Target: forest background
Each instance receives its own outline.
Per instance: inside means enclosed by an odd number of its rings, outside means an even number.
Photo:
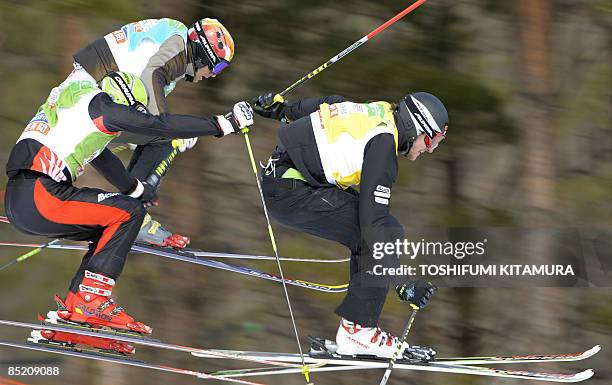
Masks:
[[[419,314],[409,339],[410,343],[435,347],[441,356],[570,352],[604,343],[604,351],[590,362],[547,366],[550,371],[597,368],[592,384],[610,383],[609,349],[612,335],[611,245],[612,226],[612,65],[612,3],[608,0],[569,1],[565,0],[432,0],[289,95],[291,99],[340,93],[352,101],[397,100],[409,92],[429,91],[443,99],[451,115],[448,139],[432,154],[424,154],[416,163],[400,159],[400,175],[393,189],[392,211],[416,242],[424,232],[448,241],[497,233],[498,245],[488,245],[489,254],[501,253],[526,263],[554,263],[560,257],[581,261],[581,278],[549,286],[520,281],[505,287],[454,287],[442,284],[428,308]],[[173,112],[208,116],[228,112],[234,103],[270,91],[280,91],[410,4],[403,1],[181,1],[159,0],[103,1],[1,1],[0,6],[0,157],[4,164],[17,137],[49,92],[70,73],[73,54],[94,39],[138,19],[170,17],[189,25],[197,18],[216,17],[231,31],[236,43],[236,55],[229,69],[219,76],[196,84],[181,83],[169,97]],[[268,351],[296,351],[281,287],[275,283],[133,253],[114,293],[117,300],[139,319],[153,326],[157,339],[191,346]],[[150,212],[168,228],[192,236],[192,246],[212,251],[257,254],[271,254],[265,221],[242,137],[200,139],[195,149],[180,155],[160,189],[161,205]],[[0,273],[0,318],[33,321],[36,313],[53,307],[52,293],[63,295],[82,253],[48,251]],[[61,377],[10,378],[30,384],[162,384],[173,381],[194,385],[198,380],[115,365],[0,348],[0,369],[19,363],[60,365]],[[338,320],[332,311],[343,297],[291,288],[291,295],[304,349],[309,335],[334,336]],[[344,247],[274,225],[282,256],[337,258],[349,256]],[[236,367],[236,363],[198,360],[189,356],[141,348],[138,354],[141,359],[201,370]],[[284,264],[287,275],[313,281],[346,282],[348,266]],[[446,383],[483,385],[492,383],[490,379],[427,373],[394,372],[391,383],[429,385]],[[275,122],[257,118],[251,137],[257,159],[265,162],[277,141]],[[380,326],[399,334],[409,314],[405,306],[389,298]],[[317,384],[377,383],[382,373],[315,375]],[[0,241],[39,241],[2,224]],[[110,187],[90,169],[78,185]],[[261,378],[269,384],[302,384],[302,377]],[[25,331],[2,328],[0,339],[23,340]],[[0,248],[0,263],[7,262],[24,250]],[[275,273],[275,263],[251,262],[251,266]],[[495,380],[495,384],[520,383],[516,380]],[[127,163],[130,153],[120,154]],[[0,186],[7,184],[2,172]]]

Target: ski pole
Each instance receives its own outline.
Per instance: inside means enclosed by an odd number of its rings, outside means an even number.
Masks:
[[[168,171],[170,166],[173,162],[179,151],[180,144],[177,139],[173,139],[172,144],[173,150],[155,167],[153,172],[150,174],[146,180],[147,183],[157,189],[162,179]]]
[[[381,380],[380,385],[386,385],[391,374],[393,368],[396,361],[402,353],[402,346],[405,341],[413,323],[419,308],[417,305],[411,304],[413,310],[409,320],[402,334],[399,342],[392,358],[389,362],[389,364]]]
[[[274,251],[280,276],[284,291],[285,297],[289,312],[301,360],[302,368],[302,374],[304,375],[307,385],[311,385],[308,366],[306,365],[304,355],[301,347],[295,319],[289,297],[286,283],[281,265],[279,254],[267,208],[261,184],[257,170],[256,164],[248,134],[248,129],[243,131],[243,133],[251,164],[255,177],[267,223],[268,231],[273,250]]]
[[[369,33],[317,68],[301,78],[292,84],[280,93],[274,96],[274,102],[283,102],[284,100],[283,96],[302,84],[320,73],[324,70],[332,65],[371,39],[391,25],[402,18],[427,1],[428,0],[417,0],[417,1]]]
[[[154,167],[153,171],[146,180],[147,183],[155,188],[157,188],[161,182],[161,180],[167,172],[170,166],[173,162],[179,151],[180,143],[177,139],[173,139],[171,143],[172,143],[172,150],[158,165]],[[111,150],[112,154],[117,154],[130,147],[129,145],[120,145]]]
[[[2,266],[0,266],[0,271],[5,269],[19,262],[21,262],[29,258],[30,257],[39,253],[45,248],[49,246],[53,245],[59,242],[61,240],[59,239],[54,239],[41,246],[34,249],[20,256],[14,260]]]
[[[382,31],[427,1],[428,0],[417,0],[417,1],[357,41],[316,69],[301,78],[292,84],[280,93],[275,95],[273,101],[282,103],[284,100],[283,96],[308,80],[312,78],[362,45]],[[259,179],[255,162],[247,130],[244,134],[245,140],[251,163],[256,179],[263,207],[267,222],[270,239],[274,250],[289,310],[302,363],[302,371],[308,384],[310,382],[308,368],[305,364],[304,356],[299,341],[299,336],[287,290],[272,228]],[[412,321],[417,310],[415,310],[411,318]]]

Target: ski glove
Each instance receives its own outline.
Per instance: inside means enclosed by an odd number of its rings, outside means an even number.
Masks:
[[[396,290],[400,300],[407,301],[416,306],[420,309],[423,309],[427,304],[430,298],[437,289],[438,288],[429,282],[419,280],[412,283],[397,285]]]
[[[155,188],[147,182],[142,182],[136,178],[136,184],[132,191],[127,194],[128,195],[139,200],[146,207],[157,206],[159,203],[158,197]]]
[[[248,102],[242,101],[235,104],[232,111],[224,116],[220,115],[215,117],[220,127],[221,131],[218,136],[225,136],[229,134],[246,133],[248,132],[248,127],[254,124],[253,115],[253,110]]]
[[[181,152],[181,153],[194,147],[197,142],[198,138],[199,137],[192,137],[194,138],[182,139],[174,139],[173,142],[173,146]]]
[[[266,93],[268,94],[261,95],[253,99],[254,112],[260,115],[260,116],[277,120],[281,120],[284,116],[284,112],[285,102],[284,98],[279,94]]]

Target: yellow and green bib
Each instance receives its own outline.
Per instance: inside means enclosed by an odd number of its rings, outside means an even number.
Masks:
[[[379,101],[375,102],[362,104],[347,102],[332,104],[322,104],[317,112],[311,113],[311,119],[318,150],[327,181],[343,189],[360,184],[364,153],[367,143],[374,137],[381,134],[393,134],[397,152],[398,140],[398,133],[390,103]]]

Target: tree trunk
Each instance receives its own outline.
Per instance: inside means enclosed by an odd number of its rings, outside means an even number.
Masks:
[[[524,201],[522,221],[524,227],[523,250],[527,258],[523,263],[536,264],[550,264],[554,249],[554,235],[551,228],[555,222],[557,198],[555,192],[556,160],[556,132],[551,121],[552,89],[553,79],[552,56],[553,2],[549,0],[520,0],[518,4],[522,82],[523,86],[521,123],[522,127],[522,150],[523,176],[522,185]],[[517,325],[523,330],[533,331],[510,339],[517,344],[516,349],[530,349],[536,351],[555,346],[560,337],[562,308],[559,288],[530,287],[525,289],[526,293],[517,293],[526,300],[518,313]],[[536,286],[531,282],[526,282],[526,286]]]
[[[551,62],[552,45],[550,39],[552,28],[552,20],[553,6],[551,0],[521,0],[518,5],[522,62],[521,67],[523,77],[525,112],[523,116],[523,146],[525,214],[524,218],[527,225],[540,226],[553,223],[553,217],[556,203],[554,178],[555,174],[555,134],[550,119],[550,108],[552,81],[553,76]]]

